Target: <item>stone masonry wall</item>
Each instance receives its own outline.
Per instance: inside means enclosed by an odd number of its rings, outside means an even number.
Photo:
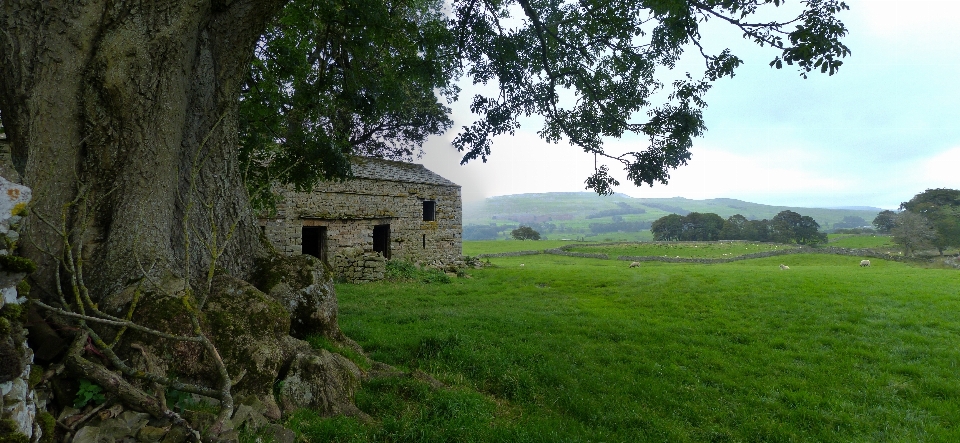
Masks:
[[[456,260],[462,254],[462,206],[459,186],[363,179],[356,179],[345,182],[323,182],[311,193],[300,193],[289,190],[282,192],[283,201],[278,205],[276,217],[262,220],[265,236],[284,254],[302,254],[302,227],[307,226],[326,227],[327,256],[329,262],[344,248],[358,248],[362,253],[351,250],[349,254],[340,254],[334,266],[339,277],[351,281],[365,281],[382,278],[382,263],[369,258],[374,254],[373,226],[390,224],[390,258],[409,261],[427,265],[441,265]],[[423,221],[423,200],[435,201],[435,221]],[[347,277],[341,270],[363,268],[376,267],[368,271],[360,272],[362,278]],[[347,263],[350,259],[361,260],[363,264]]]
[[[10,182],[0,175],[0,420],[6,422],[0,430],[12,427],[12,431],[36,442],[42,433],[37,423],[37,413],[43,410],[44,404],[29,382],[35,354],[27,345],[26,331],[22,323],[22,313],[26,299],[17,287],[33,266],[28,260],[11,255],[19,238],[18,229],[19,222],[31,195],[30,188]]]

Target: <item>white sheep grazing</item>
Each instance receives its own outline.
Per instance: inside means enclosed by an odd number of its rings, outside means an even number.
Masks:
[[[860,265],[860,267],[870,267],[871,265],[871,264],[870,260],[861,260]]]
[[[779,266],[781,270],[788,270],[790,269],[789,266],[788,266],[784,264],[780,264]]]
[[[640,267],[640,262],[633,262],[628,266],[631,268]]]

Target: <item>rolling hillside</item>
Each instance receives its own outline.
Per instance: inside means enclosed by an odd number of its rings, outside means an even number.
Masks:
[[[495,225],[499,227],[516,226],[520,224],[549,224],[554,226],[548,231],[567,235],[576,234],[591,235],[590,224],[607,223],[630,223],[634,226],[642,226],[670,213],[685,215],[690,212],[715,213],[725,218],[739,213],[749,219],[770,219],[783,210],[789,210],[812,217],[820,224],[822,230],[832,229],[847,217],[859,217],[869,225],[881,209],[860,207],[847,209],[808,208],[766,205],[725,198],[702,200],[693,200],[680,197],[670,198],[634,198],[620,194],[604,197],[588,192],[565,192],[557,193],[523,194],[493,197],[477,202],[464,204],[463,222],[465,227]]]

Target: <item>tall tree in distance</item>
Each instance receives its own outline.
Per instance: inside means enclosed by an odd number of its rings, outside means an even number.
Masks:
[[[889,233],[895,226],[897,213],[890,210],[882,210],[875,218],[872,223],[880,233]]]
[[[928,220],[922,215],[909,211],[904,211],[897,215],[895,227],[891,231],[893,241],[904,249],[904,254],[911,256],[918,250],[931,246],[938,235]]]
[[[541,237],[539,232],[528,226],[521,226],[511,231],[511,235],[514,239],[519,240],[540,240]]]
[[[676,214],[669,214],[653,222],[650,228],[655,241],[671,241],[680,240],[683,233],[683,216]]]
[[[909,201],[901,204],[900,209],[921,215],[928,220],[936,232],[936,236],[930,241],[942,256],[946,248],[960,245],[960,190],[939,188],[937,189],[928,189],[914,197]]]

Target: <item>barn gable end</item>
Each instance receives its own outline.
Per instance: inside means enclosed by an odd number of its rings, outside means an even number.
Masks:
[[[290,189],[284,190],[275,217],[260,219],[266,238],[281,252],[287,254],[307,253],[322,259],[332,266],[338,277],[353,282],[378,280],[383,277],[385,259],[396,259],[429,265],[443,265],[457,260],[462,254],[462,209],[461,187],[418,164],[367,158],[355,158],[353,162],[354,179],[343,182],[320,182],[311,193],[296,192]]]

